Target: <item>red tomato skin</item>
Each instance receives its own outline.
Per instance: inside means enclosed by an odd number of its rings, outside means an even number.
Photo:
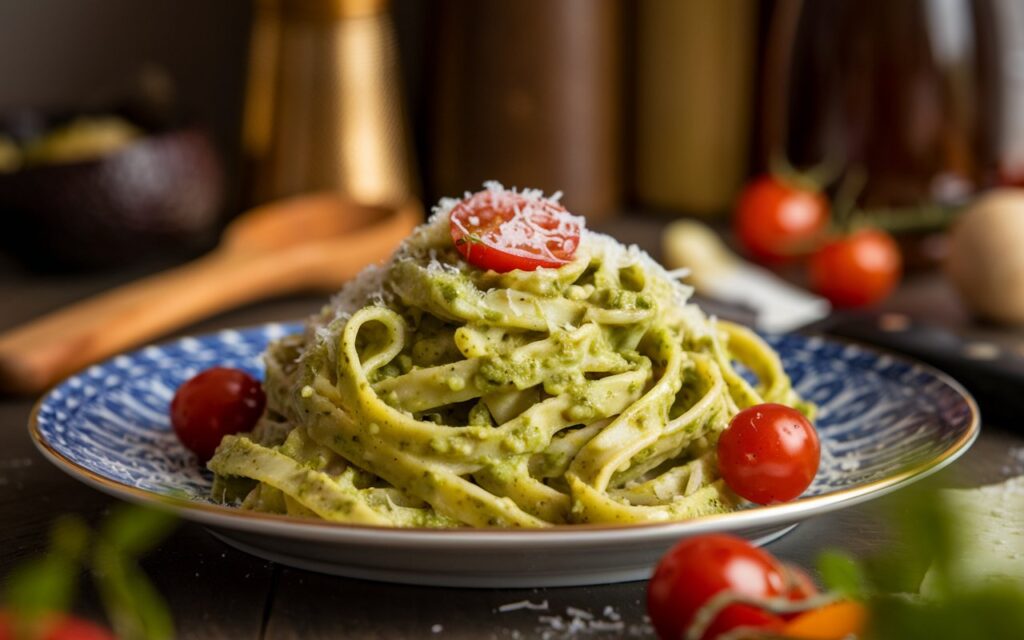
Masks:
[[[494,271],[498,273],[505,273],[515,270],[533,271],[538,268],[557,268],[567,263],[561,262],[532,259],[525,259],[499,251],[483,244],[464,243],[456,245],[466,261],[482,269]]]
[[[182,445],[194,452],[203,463],[211,458],[224,435],[251,430],[263,413],[266,403],[266,396],[259,382],[243,370],[215,366],[198,374],[181,385],[178,389],[170,405],[171,424]]]
[[[116,640],[115,636],[106,629],[89,621],[64,614],[55,613],[46,615],[43,619],[39,620],[39,628],[43,632],[38,636],[38,640]],[[13,616],[5,611],[0,611],[0,640],[16,640]]]
[[[456,248],[465,260],[475,266],[501,273],[517,270],[531,271],[540,268],[558,268],[570,262],[579,244],[582,224],[563,207],[557,203],[547,199],[531,199],[513,191],[496,192],[485,190],[471,195],[459,202],[450,212],[450,232]],[[502,225],[528,219],[533,223],[529,241],[513,244],[501,235]]]
[[[661,640],[675,640],[683,637],[700,608],[714,595],[724,590],[730,590],[754,598],[777,597],[786,590],[785,579],[776,560],[766,552],[737,537],[724,534],[709,534],[686,539],[674,546],[660,561],[648,586],[646,609]],[[775,630],[781,629],[783,621],[780,617],[750,605],[734,604],[722,610],[702,637],[710,640],[731,629],[744,626]]]
[[[809,574],[800,567],[793,564],[786,563],[784,566],[784,574],[788,579],[787,581],[790,587],[786,596],[792,601],[800,601],[819,594],[819,590],[816,584]]]
[[[812,255],[809,266],[811,287],[837,307],[846,308],[870,305],[880,301],[887,297],[899,282],[902,270],[902,260],[899,248],[892,236],[878,229],[863,229],[849,236],[828,243]]]
[[[745,187],[738,200],[734,217],[734,231],[748,255],[758,261],[771,264],[784,262],[810,251],[815,241],[821,237],[828,223],[828,201],[820,192],[788,184],[775,177],[765,175],[756,179]]]
[[[793,564],[787,563],[783,563],[783,575],[787,579],[788,589],[785,596],[792,602],[799,602],[811,597],[818,595],[820,592],[816,584],[809,574],[801,568]],[[794,612],[780,615],[786,622],[798,616],[804,612]]]
[[[769,504],[788,501],[798,497],[812,483],[820,462],[820,442],[813,425],[795,409],[781,404],[767,403],[748,407],[734,416],[728,428],[721,434],[717,447],[719,469],[727,485],[740,496],[758,504]]]

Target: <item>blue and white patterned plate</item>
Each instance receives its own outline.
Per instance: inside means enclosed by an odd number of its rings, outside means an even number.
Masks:
[[[955,381],[928,367],[854,345],[798,335],[774,336],[768,341],[779,352],[797,390],[820,407],[817,424],[822,444],[822,468],[804,498],[787,504],[759,507],[690,521],[629,526],[565,526],[542,530],[415,530],[343,525],[254,513],[215,504],[207,498],[212,478],[176,440],[169,424],[167,408],[177,386],[201,370],[216,365],[237,367],[262,375],[261,354],[268,341],[299,329],[298,325],[269,325],[182,339],[116,357],[69,378],[41,398],[29,425],[37,448],[63,471],[101,490],[130,501],[162,505],[209,526],[225,541],[262,557],[305,568],[351,576],[412,583],[457,586],[549,586],[599,583],[646,578],[655,560],[679,537],[712,531],[730,531],[763,542],[773,539],[802,519],[873,498],[936,471],[963,454],[976,437],[980,426],[975,402]]]

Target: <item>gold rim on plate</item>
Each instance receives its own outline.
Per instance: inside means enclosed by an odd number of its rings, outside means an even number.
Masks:
[[[860,485],[779,504],[760,506],[685,520],[616,525],[584,524],[562,525],[533,529],[517,528],[405,528],[343,523],[250,511],[228,506],[190,500],[160,494],[112,480],[71,460],[51,446],[38,429],[38,411],[53,389],[36,401],[29,418],[29,431],[36,448],[62,471],[112,496],[133,502],[170,509],[185,518],[209,525],[253,531],[259,530],[252,523],[270,523],[279,533],[290,533],[300,536],[304,533],[339,531],[408,536],[458,539],[470,534],[474,540],[505,539],[513,535],[523,538],[534,537],[549,543],[560,534],[595,532],[628,532],[661,529],[668,535],[687,533],[676,529],[727,530],[788,523],[881,496],[938,471],[951,463],[968,450],[980,433],[980,414],[974,397],[949,375],[929,365],[852,341],[827,338],[831,342],[850,344],[864,351],[904,363],[933,376],[951,389],[965,401],[970,414],[970,424],[961,436],[938,455],[922,461],[892,475]]]

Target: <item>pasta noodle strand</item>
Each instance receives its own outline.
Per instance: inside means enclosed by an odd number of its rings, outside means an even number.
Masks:
[[[705,316],[688,298],[691,292],[635,247],[626,247],[601,234],[584,231],[573,261],[561,268],[500,274],[475,268],[459,258],[448,232],[450,203],[440,206],[431,222],[418,228],[386,266],[371,268],[344,288],[331,306],[310,320],[306,333],[273,342],[266,355],[267,414],[252,433],[226,437],[208,467],[216,473],[215,496],[246,508],[356,524],[415,527],[536,527],[580,523],[635,523],[690,518],[735,509],[741,502],[719,478],[713,448],[736,411],[761,402],[781,402],[813,410],[796,395],[777,355],[753,331]]]

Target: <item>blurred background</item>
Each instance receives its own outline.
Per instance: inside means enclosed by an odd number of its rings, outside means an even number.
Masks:
[[[479,187],[485,179],[564,193],[563,203],[594,226],[640,244],[674,267],[685,266],[708,303],[767,328],[793,329],[862,308],[875,310],[859,327],[833,323],[828,330],[891,346],[952,368],[968,365],[1017,384],[1024,379],[1024,346],[1016,328],[1024,317],[1024,200],[1016,188],[1024,183],[1024,5],[1014,0],[637,0],[217,0],[105,0],[0,2],[0,247],[0,276],[19,286],[95,272],[123,274],[110,282],[184,261],[212,248],[227,223],[252,206],[326,189],[361,205],[391,207],[414,198],[426,205]],[[939,321],[941,333],[910,331]],[[722,273],[745,275],[728,284]]]
[[[0,3],[0,104],[7,141],[24,144],[80,114],[126,113],[143,134],[194,126],[211,140],[222,173],[217,207],[223,219],[258,201],[313,188],[338,185],[362,198],[387,198],[407,189],[427,201],[477,188],[486,179],[563,191],[569,207],[596,219],[639,209],[675,215],[728,216],[747,177],[784,163],[821,176],[823,188],[835,190],[851,167],[868,173],[857,202],[874,208],[956,202],[981,189],[1024,176],[1024,10],[1011,0],[800,1],[524,0],[518,2],[454,0],[220,0],[37,1]]]

